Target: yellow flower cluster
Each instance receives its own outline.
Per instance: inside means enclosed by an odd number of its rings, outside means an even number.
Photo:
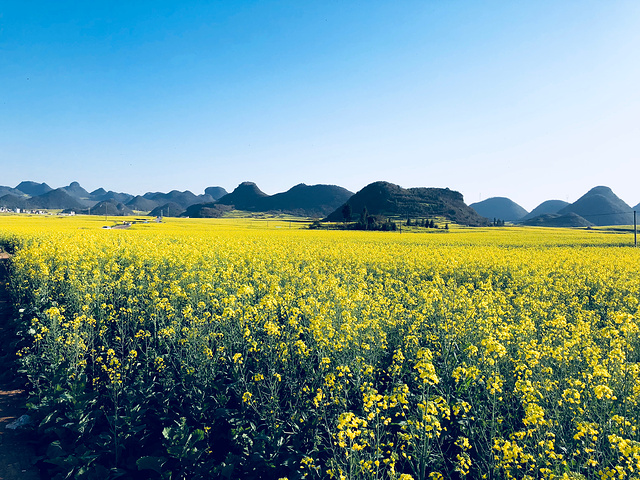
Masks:
[[[151,391],[171,397],[165,402],[196,429],[213,436],[211,425],[233,425],[238,439],[229,448],[238,453],[271,441],[266,449],[274,465],[285,459],[276,455],[300,447],[300,459],[288,476],[395,479],[458,478],[637,478],[640,467],[640,251],[622,247],[624,236],[595,231],[528,229],[463,229],[415,234],[291,229],[286,222],[250,220],[170,220],[161,224],[138,224],[126,230],[101,230],[97,219],[0,217],[1,240],[17,247],[11,262],[11,291],[29,316],[23,318],[30,345],[20,351],[21,360],[41,398],[66,387],[75,394],[87,385],[100,396],[96,404],[114,418],[111,433],[127,427],[117,416],[130,418],[137,405],[155,405]],[[235,411],[228,422],[218,417]]]

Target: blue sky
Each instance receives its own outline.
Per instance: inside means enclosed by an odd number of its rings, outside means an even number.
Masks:
[[[494,196],[507,196],[529,210],[548,198],[573,201],[595,185],[606,185],[632,206],[640,202],[640,2],[634,1],[356,1],[64,1],[3,0],[0,9],[0,185],[14,186],[28,179],[59,187],[78,180],[88,191],[99,187],[136,194],[148,191],[189,190],[200,194],[206,186],[220,185],[230,191],[242,181],[253,181],[270,195],[302,182],[339,184],[355,192],[372,181],[385,180],[405,186],[447,187],[464,193],[467,204]]]

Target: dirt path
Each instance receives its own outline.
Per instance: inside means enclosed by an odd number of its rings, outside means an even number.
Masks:
[[[3,351],[0,355],[0,382],[0,480],[41,480],[38,470],[34,466],[35,454],[23,432],[5,428],[11,423],[26,413],[25,403],[26,399],[25,393],[21,386],[11,374],[13,367],[10,360],[5,358],[8,352]],[[7,255],[0,252],[0,338],[12,333],[7,331],[6,325],[11,311],[8,302],[7,294],[5,288]]]

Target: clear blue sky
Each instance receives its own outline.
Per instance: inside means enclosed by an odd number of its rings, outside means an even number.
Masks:
[[[547,198],[574,201],[593,186],[606,185],[632,206],[640,201],[640,2],[608,0],[457,1],[453,0],[393,1],[145,1],[51,1],[3,0],[0,6],[0,185],[14,186],[24,179],[45,182],[55,188],[77,180],[90,191],[98,187],[135,194],[176,189],[202,193],[205,187],[219,185],[230,191],[243,181],[253,181],[270,195],[302,182],[338,184],[354,191],[378,179],[406,186],[448,187],[463,193],[468,204],[494,196],[507,196],[529,210]]]

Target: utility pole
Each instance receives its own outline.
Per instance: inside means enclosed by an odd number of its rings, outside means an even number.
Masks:
[[[637,213],[634,209],[634,246],[637,247]]]

